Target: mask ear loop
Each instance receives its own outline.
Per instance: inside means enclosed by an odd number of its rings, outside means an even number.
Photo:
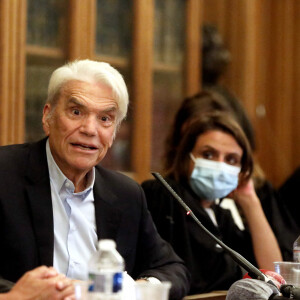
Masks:
[[[195,164],[196,162],[196,160],[192,153],[189,153],[190,157]]]

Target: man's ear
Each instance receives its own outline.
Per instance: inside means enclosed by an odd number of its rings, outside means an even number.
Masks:
[[[51,109],[51,105],[47,103],[48,104],[45,104],[43,111],[43,115],[42,119],[43,129],[46,135],[49,136],[50,134],[50,123],[49,125],[50,120],[49,116]]]

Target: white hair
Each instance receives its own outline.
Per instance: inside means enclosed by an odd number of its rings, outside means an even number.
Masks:
[[[53,107],[56,105],[57,97],[63,85],[69,81],[76,80],[93,84],[102,83],[106,85],[112,89],[115,98],[118,106],[118,118],[117,123],[120,123],[126,117],[129,99],[126,85],[122,76],[117,70],[107,63],[94,61],[86,59],[84,60],[78,60],[68,63],[54,71],[51,76],[48,87],[48,94],[47,103],[50,103]]]

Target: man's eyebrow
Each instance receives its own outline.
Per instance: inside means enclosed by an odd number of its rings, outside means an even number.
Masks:
[[[74,97],[71,97],[68,102],[68,104],[73,104],[80,107],[86,107],[81,101]],[[101,109],[101,113],[104,113],[117,112],[118,108],[117,106],[113,105],[112,106],[102,110]]]
[[[81,101],[73,97],[69,99],[68,104],[73,104],[83,107],[84,105],[84,104],[80,102]]]
[[[108,108],[103,110],[103,112],[107,113],[112,112],[116,112],[117,111],[117,107],[116,106],[112,106]]]

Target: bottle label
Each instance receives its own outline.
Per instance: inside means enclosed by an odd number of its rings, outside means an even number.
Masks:
[[[101,273],[97,274],[91,273],[89,275],[89,279],[91,282],[89,286],[89,292],[92,293],[102,293],[111,294],[121,292],[122,288],[123,277],[123,273],[122,272],[114,273],[108,272],[104,272],[106,273]]]

